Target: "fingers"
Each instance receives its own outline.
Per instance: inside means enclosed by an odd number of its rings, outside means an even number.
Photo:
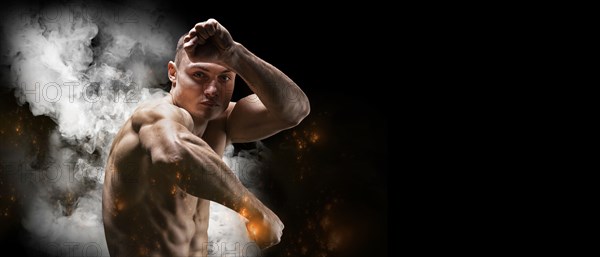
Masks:
[[[199,43],[201,44],[207,41],[210,37],[214,35],[217,30],[218,23],[217,21],[213,19],[209,19],[208,21],[197,23],[194,28],[190,31],[190,35],[199,37]]]
[[[215,35],[215,33],[219,24],[216,20],[211,18],[211,19],[201,23],[199,23],[196,25],[196,29],[205,33],[209,36],[211,36]]]
[[[195,36],[193,37],[186,36],[184,39],[184,41],[183,48],[187,50],[185,51],[189,51],[193,49],[198,43],[198,37]]]
[[[197,26],[193,29],[191,30],[195,30],[196,34],[196,35],[199,39],[199,43],[202,44],[204,44],[208,39],[211,36],[205,28],[201,25],[195,25]]]
[[[214,36],[217,32],[219,27],[219,22],[211,18],[204,22],[197,23],[188,33],[184,38],[184,48],[192,47],[197,44],[201,45],[205,44],[210,37]]]
[[[217,31],[217,28],[221,25],[214,19],[210,18],[210,19],[206,21],[207,27],[207,31],[209,32],[212,37],[213,34],[214,36]]]
[[[197,44],[203,45],[202,44],[206,43],[206,40],[208,37],[200,35],[196,29],[197,28],[192,28],[184,38],[184,43],[190,43],[188,44],[189,46]]]
[[[226,29],[216,20],[211,18],[203,22],[197,23],[188,33],[184,38],[184,47],[188,52],[195,48],[196,45],[203,45],[210,41],[210,42],[216,46],[219,51],[225,51],[231,48],[235,43],[232,38],[227,29]]]

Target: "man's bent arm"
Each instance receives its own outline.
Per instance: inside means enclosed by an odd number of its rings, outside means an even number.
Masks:
[[[169,132],[175,132],[173,137],[172,142],[167,142],[163,145],[155,145],[150,148],[151,159],[154,165],[158,165],[164,167],[164,172],[174,172],[168,175],[174,179],[181,189],[192,195],[220,203],[236,211],[240,211],[241,205],[240,200],[249,193],[233,173],[222,160],[205,141],[194,135],[181,125],[167,119],[164,119],[154,124],[150,129],[155,131],[149,132],[154,137],[160,137]]]
[[[248,142],[263,139],[285,129],[298,125],[310,112],[310,107],[308,99],[302,90],[286,75],[275,67],[256,56],[242,45],[234,41],[229,32],[213,18],[203,22],[197,23],[185,37],[183,46],[191,60],[195,59],[202,61],[214,62],[223,66],[234,72],[244,79],[255,94],[241,99],[234,106],[228,116],[226,128],[229,139],[233,142]]]
[[[281,71],[272,65],[264,61],[249,51],[241,44],[238,43],[234,45],[235,49],[231,57],[231,61],[227,63],[232,69],[246,81],[253,92],[254,92],[269,111],[269,112],[293,125],[297,125],[301,120],[307,116],[310,111],[310,105],[307,97],[294,81]]]
[[[141,123],[137,129],[142,147],[149,152],[153,165],[156,165],[165,172],[167,177],[174,180],[181,189],[192,195],[219,203],[238,212],[248,218],[262,214],[266,208],[249,190],[245,188],[229,168],[204,140],[192,134],[188,128],[192,121],[187,121],[174,111],[141,110],[139,114],[134,114],[133,123],[135,128],[137,123]]]
[[[230,57],[224,63],[246,81],[251,90],[256,94],[244,98],[237,102],[228,119],[228,134],[234,142],[241,142],[254,141],[267,137],[285,129],[298,125],[310,113],[310,105],[307,97],[301,89],[285,74],[275,67],[256,56],[240,44],[236,43]]]

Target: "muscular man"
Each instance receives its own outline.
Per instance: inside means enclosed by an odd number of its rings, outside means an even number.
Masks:
[[[262,249],[278,243],[284,226],[277,216],[244,187],[222,160],[222,156],[225,146],[230,143],[256,141],[270,136],[280,131],[295,126],[308,115],[310,106],[307,97],[293,81],[276,68],[257,57],[242,45],[234,41],[228,31],[213,18],[194,26],[178,43],[174,62],[168,62],[168,75],[172,85],[169,96],[141,104],[115,137],[107,163],[103,195],[103,216],[106,239],[111,256],[207,256],[207,232],[209,216],[209,200],[222,204],[236,211],[248,219],[247,228],[250,236]],[[230,102],[236,74],[244,79],[255,94],[245,97],[236,103]]]

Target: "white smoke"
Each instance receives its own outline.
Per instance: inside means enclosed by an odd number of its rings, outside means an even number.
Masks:
[[[209,257],[226,256],[232,255],[237,256],[250,256],[261,255],[257,248],[249,238],[246,230],[244,218],[225,206],[211,202],[210,209],[210,219],[208,231],[210,243],[209,252]],[[264,164],[261,160],[270,157],[270,150],[261,143],[257,142],[256,149],[248,151],[241,151],[236,155],[234,155],[234,149],[231,145],[226,148],[224,154],[224,161],[234,172],[246,187],[256,195],[258,196],[261,191],[257,191],[262,187],[256,178],[259,176]]]
[[[178,22],[166,19],[158,12],[151,10],[130,9],[112,6],[88,6],[81,4],[67,4],[58,6],[38,7],[17,7],[4,13],[2,23],[2,36],[6,46],[1,53],[3,62],[10,67],[11,84],[20,103],[28,103],[33,115],[44,115],[53,119],[57,125],[48,146],[49,158],[41,165],[32,165],[28,167],[34,175],[23,184],[28,194],[23,225],[31,234],[32,242],[37,249],[52,255],[74,254],[79,255],[108,256],[102,223],[101,200],[104,175],[104,167],[114,136],[139,102],[164,95],[158,86],[167,82],[166,63],[173,58],[177,36],[171,31],[186,31],[186,28],[176,28]],[[212,202],[209,230],[211,256],[219,256],[223,253],[237,248],[236,252],[251,253],[245,247],[249,241],[243,219],[237,213]],[[251,177],[261,167],[256,158],[233,156],[233,147],[228,147],[223,160],[238,173],[243,169],[243,180],[252,184]],[[238,247],[229,242],[239,243]]]

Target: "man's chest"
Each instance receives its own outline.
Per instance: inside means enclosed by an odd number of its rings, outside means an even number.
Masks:
[[[225,127],[225,120],[216,120],[210,122],[207,126],[206,130],[202,136],[202,138],[218,155],[222,157],[225,148],[227,143],[227,137]]]

